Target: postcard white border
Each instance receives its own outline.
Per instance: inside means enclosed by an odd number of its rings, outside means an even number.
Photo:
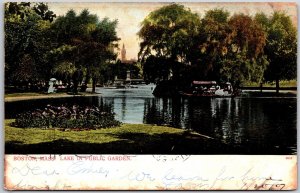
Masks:
[[[284,174],[278,176],[284,177],[288,177],[287,182],[292,186],[287,186],[292,189],[297,188],[297,161],[297,156],[293,155],[280,155],[276,156],[268,155],[253,155],[249,156],[237,155],[229,155],[224,157],[223,155],[193,155],[193,159],[197,160],[196,163],[203,163],[202,167],[207,167],[209,168],[218,166],[214,162],[210,163],[204,162],[202,161],[214,158],[214,161],[219,160],[222,164],[225,158],[228,162],[228,160],[234,160],[236,161],[228,164],[232,167],[238,166],[235,168],[241,167],[243,163],[248,163],[251,162],[250,166],[259,167],[267,166],[264,171],[271,170],[276,172],[277,168],[281,168],[281,172]],[[10,175],[11,170],[13,166],[20,166],[20,162],[11,161],[12,157],[17,155],[4,155],[4,129],[1,130],[2,141],[2,145],[0,150],[3,156],[3,159],[1,159],[1,169],[4,173],[1,177],[2,188],[4,186],[4,182],[8,183],[7,179],[7,175]],[[0,109],[0,114],[3,119],[0,119],[3,129],[4,127],[4,66],[2,64],[0,80],[2,86],[0,86],[0,93],[3,106]],[[156,161],[153,160],[149,163],[149,155],[139,155],[136,157],[142,161],[138,162],[134,161],[131,163],[139,164],[147,162],[150,167],[155,169],[156,172],[161,168],[156,168]],[[78,0],[75,2],[162,2],[159,0],[131,0],[123,1],[125,0],[105,1],[86,1]],[[0,13],[1,17],[0,24],[2,27],[0,34],[2,38],[0,40],[1,45],[4,45],[4,26],[3,22],[4,16],[4,6],[1,6]],[[228,2],[227,0],[217,0],[219,1],[211,0],[190,0],[186,2]],[[230,2],[270,2],[265,0],[250,0],[246,1],[240,0],[231,0]],[[0,46],[0,55],[2,63],[4,65],[4,46]],[[169,161],[166,163],[179,167],[184,165],[180,162],[173,162]],[[57,162],[46,162],[49,163],[45,165],[45,169],[53,166],[52,164]],[[171,0],[164,0],[164,2],[183,2],[185,1]],[[50,0],[42,0],[40,1],[34,1],[37,2],[55,2]],[[59,2],[74,2],[74,0],[63,0]],[[162,156],[168,157],[172,160],[172,156],[168,155],[159,155]],[[272,2],[284,2],[281,0],[272,0]],[[300,14],[298,4],[297,4],[298,12],[298,21]],[[300,135],[298,131],[297,138],[298,142]],[[297,106],[299,110],[299,102],[297,99]],[[297,111],[297,121],[299,119],[299,115]],[[298,67],[297,71],[299,75],[300,70]],[[298,41],[299,39],[299,27],[298,29]],[[297,60],[298,64],[300,60],[298,56]],[[300,50],[299,42],[298,44],[298,50]],[[89,164],[89,161],[86,161],[85,164]],[[297,3],[297,1],[288,1]],[[191,171],[195,170],[191,167]],[[293,181],[289,181],[292,177]],[[39,155],[31,155],[34,156],[41,156]],[[297,129],[298,127],[298,121],[297,122]],[[237,164],[237,160],[240,162]],[[27,164],[24,161],[23,164]],[[268,164],[270,161],[271,165]],[[17,175],[16,173],[12,175]]]

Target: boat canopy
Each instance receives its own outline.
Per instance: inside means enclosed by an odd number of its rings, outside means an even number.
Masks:
[[[216,85],[217,84],[216,81],[193,81],[192,84],[197,85]]]

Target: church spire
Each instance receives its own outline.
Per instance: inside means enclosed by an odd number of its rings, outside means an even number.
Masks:
[[[124,43],[123,42],[123,46],[121,52],[121,60],[123,63],[126,59],[126,51]]]

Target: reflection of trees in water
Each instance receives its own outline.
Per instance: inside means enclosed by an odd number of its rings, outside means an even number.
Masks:
[[[282,101],[277,99],[247,98],[201,98],[193,99],[171,98],[145,98],[143,105],[143,123],[163,125],[169,125],[174,127],[190,129],[209,136],[220,139],[227,143],[234,144],[244,144],[260,146],[263,148],[269,145],[281,145],[296,144],[296,99],[290,100],[286,99]],[[105,99],[103,108],[107,108],[114,109],[114,103],[116,99],[110,101]],[[119,99],[123,106],[119,106],[119,110],[126,108],[126,100]]]
[[[234,98],[199,98],[190,100],[188,104],[189,120],[190,128],[201,133],[217,138],[222,139],[224,142],[238,144],[242,143],[245,139],[245,135],[246,125],[244,121],[247,120],[251,123],[251,116],[243,117],[244,109],[248,108],[242,105],[242,99]]]
[[[229,143],[239,143],[242,141],[243,131],[244,130],[239,121],[239,115],[240,102],[237,100],[229,98],[209,98],[189,99],[189,100],[180,98],[166,99],[156,99],[158,98],[149,100],[145,104],[145,112],[144,121],[145,123],[160,124],[166,124],[175,127],[190,129],[213,137],[220,138]]]
[[[123,97],[122,100],[121,105],[122,103],[121,107],[122,105],[121,110],[121,119],[124,120],[125,119],[126,109],[126,97]]]
[[[221,139],[227,143],[255,145],[264,148],[268,145],[289,147],[296,146],[296,135],[297,129],[296,125],[297,105],[297,98],[229,98],[197,98],[193,99],[171,98],[158,98],[104,97],[76,97],[68,98],[40,100],[24,101],[5,103],[5,118],[14,118],[16,114],[38,108],[45,108],[47,104],[72,106],[73,104],[82,105],[99,106],[101,110],[116,113],[117,118],[124,117],[119,121],[133,121],[139,123],[143,122],[152,124],[169,125],[174,127],[190,129],[209,136]],[[137,110],[131,111],[134,107]]]
[[[216,99],[194,101],[190,101],[189,106],[191,128],[200,132],[214,137],[219,138],[228,143],[235,144],[246,144],[264,148],[277,146],[281,147],[293,146],[296,142],[296,103],[295,99],[290,100],[284,99],[283,101],[279,99],[273,98],[214,98]]]
[[[157,124],[159,125],[164,124],[168,124],[167,113],[167,101],[166,99],[154,98],[155,99],[150,99],[145,101],[145,109],[144,118],[143,122],[151,124]]]
[[[225,99],[221,99],[216,101],[219,103],[219,111],[217,119],[219,119],[221,123],[221,125],[219,126],[222,139],[226,142],[231,143],[241,143],[244,135],[244,124],[241,123],[242,119],[241,121],[239,114],[239,109],[241,108],[241,104],[239,103],[239,99],[236,99],[229,98]]]
[[[249,99],[247,98],[243,100],[243,108],[242,108],[240,117],[241,117],[242,124],[246,126],[245,131],[245,135],[249,138],[261,144],[267,143],[268,142],[263,140],[267,139],[267,136],[266,136],[269,123],[268,115],[264,113],[263,112],[263,107],[261,103],[261,98],[258,102],[256,99]],[[244,141],[247,143],[251,143],[253,141]]]
[[[102,110],[104,111],[113,113],[114,111],[113,112],[114,108],[114,100],[111,98],[109,98],[97,97],[98,101],[99,102],[93,104],[98,104],[98,107]]]
[[[269,129],[266,129],[265,135],[271,143],[279,147],[296,147],[297,141],[297,118],[296,120],[297,114],[297,98],[291,98],[287,100],[280,99],[282,100],[267,99],[263,104],[261,101],[262,112],[268,116],[270,120],[277,120],[275,121],[271,121],[265,126]],[[278,136],[280,136],[280,140],[278,140]]]
[[[268,120],[265,116],[260,106],[246,99],[232,98],[212,98],[208,99],[190,100],[189,107],[191,126],[192,129],[204,134],[221,139],[226,143],[235,144],[239,144],[244,143],[249,141],[249,138],[254,139],[263,138],[265,137],[264,132],[264,125],[268,124]],[[253,131],[258,129],[262,130],[260,136],[256,133],[254,135]]]
[[[243,110],[241,116],[245,118],[241,120],[246,127],[245,134],[249,140],[245,142],[254,145],[258,145],[262,148],[269,146],[276,146],[280,147],[283,146],[287,147],[296,144],[296,105],[296,99],[286,99],[282,100],[277,98],[254,98],[250,99],[243,99]]]
[[[186,112],[187,108],[186,110],[185,100],[184,100],[180,98],[153,98],[155,99],[150,99],[145,101],[145,106],[144,123],[163,125],[169,125],[175,127],[181,128],[185,128]]]

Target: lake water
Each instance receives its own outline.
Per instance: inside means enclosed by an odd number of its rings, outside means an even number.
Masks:
[[[270,95],[258,96],[255,95],[232,98],[165,98],[157,98],[152,95],[153,85],[145,85],[138,88],[126,89],[111,89],[97,88],[96,92],[101,93],[101,95],[94,97],[71,98],[51,99],[43,99],[27,101],[10,102],[5,104],[5,118],[14,118],[16,114],[37,108],[42,108],[49,104],[55,105],[68,104],[77,104],[94,105],[99,106],[104,109],[115,113],[117,119],[124,123],[142,123],[164,125],[190,130],[215,138],[235,147],[255,147],[265,153],[270,148],[280,149],[288,154],[296,154],[297,139],[297,99],[295,95],[283,95],[280,97],[274,97]],[[260,152],[252,152],[240,152],[243,154],[259,154]]]

